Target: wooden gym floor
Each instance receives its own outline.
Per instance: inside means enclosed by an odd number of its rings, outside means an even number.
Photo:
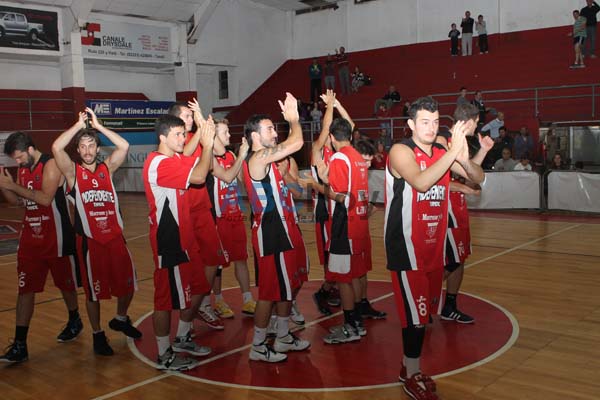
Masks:
[[[468,261],[462,290],[501,306],[514,316],[518,324],[518,336],[512,346],[486,363],[456,374],[437,379],[439,396],[444,399],[600,399],[600,245],[600,216],[551,216],[532,213],[510,213],[474,212],[471,216],[473,254]],[[45,292],[36,296],[36,308],[28,336],[29,361],[20,365],[8,366],[0,365],[0,398],[8,400],[33,399],[157,399],[164,400],[189,398],[218,399],[375,399],[405,399],[401,386],[397,385],[360,390],[330,390],[306,392],[259,390],[191,380],[157,371],[136,357],[123,336],[106,329],[116,355],[107,359],[93,355],[90,330],[84,310],[84,296],[80,295],[80,308],[85,327],[83,333],[74,343],[58,344],[55,338],[68,317],[59,293],[49,280]],[[135,321],[152,310],[153,289],[152,276],[153,267],[148,240],[147,206],[143,194],[121,194],[120,199],[125,222],[125,234],[138,271],[139,287],[130,309],[131,318]],[[8,344],[14,333],[16,287],[16,255],[0,255],[0,344]],[[379,211],[371,219],[374,269],[369,279],[389,281],[382,241],[383,212]],[[316,253],[313,224],[301,224],[311,261],[311,279],[321,279],[322,273]],[[0,220],[21,221],[22,210],[2,204]],[[366,356],[351,373],[359,374],[378,362],[378,355],[367,352]],[[103,326],[114,315],[115,301],[102,304]],[[338,365],[310,365],[322,374],[341,374]],[[230,269],[224,273],[224,288],[238,285]],[[304,308],[314,307],[310,301],[310,290],[300,293]],[[285,362],[272,370],[274,381],[279,370],[287,368]],[[393,311],[389,316],[390,329],[397,318]],[[297,372],[301,380],[304,372],[301,364]],[[243,372],[232,370],[223,373],[239,374]],[[316,315],[314,310],[306,310],[306,314]]]

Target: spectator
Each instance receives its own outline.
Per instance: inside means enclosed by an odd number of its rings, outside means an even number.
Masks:
[[[387,164],[388,154],[386,150],[383,142],[379,141],[377,143],[377,150],[373,158],[371,165],[373,169],[384,170]]]
[[[393,85],[389,87],[388,91],[383,97],[376,100],[374,106],[374,113],[378,112],[381,104],[385,104],[387,110],[391,110],[393,103],[401,102],[401,96]]]
[[[402,116],[408,118],[409,118],[409,111],[411,104],[409,101],[406,101],[404,104],[403,109]]]
[[[318,62],[318,58],[314,57],[312,63],[309,67],[310,87],[310,95],[311,103],[315,103],[315,99],[319,99],[319,97],[322,91],[322,66]]]
[[[380,121],[380,126],[383,131],[384,129],[386,133],[386,137],[389,136],[391,137],[391,126],[390,122],[391,114],[390,110],[387,107],[385,103],[381,103],[378,112],[377,111],[376,116]]]
[[[495,142],[500,136],[499,129],[504,126],[504,112],[498,112],[497,117],[481,128],[481,132],[485,132],[490,131],[490,136]]]
[[[465,16],[462,20],[461,24],[462,32],[462,42],[461,40],[462,54],[463,56],[472,55],[472,38],[474,21],[471,17],[470,11],[466,11]]]
[[[351,84],[353,93],[354,92],[358,92],[358,89],[365,84],[365,76],[360,70],[358,66],[356,66],[354,72],[351,74],[352,80]]]
[[[511,149],[507,147],[502,150],[502,157],[495,162],[493,170],[498,171],[512,171],[516,165],[516,161],[511,157]]]
[[[546,155],[545,161],[547,165],[551,165],[553,158],[560,148],[560,139],[555,133],[554,129],[550,128],[546,133],[543,141]]]
[[[479,15],[476,23],[476,30],[478,34],[478,43],[480,54],[488,54],[488,41],[486,25],[483,15]]]
[[[463,86],[463,87],[460,88],[460,94],[458,98],[457,99],[457,107],[463,105],[469,104],[469,101],[466,96],[467,96],[467,88]]]
[[[515,171],[532,171],[532,166],[531,166],[528,153],[526,152],[521,158],[519,162],[517,163],[513,169]]]
[[[553,157],[551,163],[549,167],[549,169],[554,170],[564,170],[568,169],[567,165],[564,162],[560,153],[556,152]]]
[[[334,62],[330,54],[328,54],[327,57],[325,65],[325,85],[326,89],[329,89],[334,90],[335,84],[335,69]]]
[[[448,34],[449,39],[450,37],[451,51],[451,56],[457,56],[458,54],[459,40],[460,33],[461,32],[456,29],[456,24],[452,22],[450,31]]]
[[[485,123],[486,117],[486,113],[489,111],[485,106],[483,101],[482,92],[478,90],[478,91],[475,92],[474,100],[473,98],[472,104],[476,106],[478,109],[479,113],[479,117],[478,126],[483,126]]]
[[[513,154],[515,159],[520,159],[526,153],[531,154],[533,150],[534,146],[533,140],[528,131],[526,127],[521,127],[520,132],[519,130],[519,135],[515,137],[513,148]]]
[[[574,10],[573,13],[574,20],[573,28],[573,32],[568,35],[573,37],[574,48],[575,56],[575,62],[569,68],[584,68],[585,66],[583,60],[582,47],[586,39],[587,34],[586,27],[586,18],[580,15],[579,10]]]
[[[319,109],[319,105],[317,102],[313,102],[313,107],[310,113],[311,118],[313,122],[313,125],[317,134],[321,131],[321,119],[323,115],[322,111]]]
[[[506,127],[503,126],[499,128],[499,138],[497,139],[497,143],[501,144],[502,148],[507,147],[512,148],[514,143],[513,138],[507,132]]]
[[[583,55],[592,58],[596,58],[595,51],[596,28],[597,24],[597,13],[600,12],[600,7],[595,1],[591,0],[586,0],[587,5],[580,10],[580,15],[586,18],[586,29],[587,41],[584,46],[583,51]]]
[[[340,80],[341,92],[346,95],[350,93],[350,82],[349,63],[347,54],[343,46],[339,48],[339,52],[336,48],[336,60],[338,68],[338,75]]]

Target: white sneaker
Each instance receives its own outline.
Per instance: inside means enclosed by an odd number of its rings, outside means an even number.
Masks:
[[[202,346],[197,344],[193,341],[190,332],[184,337],[176,337],[173,343],[172,348],[173,352],[185,352],[197,356],[205,356],[211,353],[211,348],[206,346]]]
[[[310,346],[310,342],[306,340],[303,340],[291,333],[288,333],[287,335],[281,338],[276,338],[273,345],[274,350],[280,353],[285,353],[289,351],[302,351],[308,349]]]
[[[158,357],[156,368],[160,370],[183,371],[190,370],[196,367],[200,364],[199,361],[193,359],[188,357],[183,357],[173,352],[172,348],[170,348],[163,355]]]
[[[295,299],[292,303],[290,318],[295,324],[300,325],[304,325],[305,323],[305,318],[301,312],[300,312],[296,302]]]
[[[277,352],[264,342],[260,345],[252,345],[252,347],[249,355],[249,359],[255,361],[261,361],[273,363],[285,361],[287,359],[287,355],[282,353]]]

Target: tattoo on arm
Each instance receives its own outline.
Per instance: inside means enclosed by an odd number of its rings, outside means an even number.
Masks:
[[[265,149],[260,153],[261,158],[266,158],[272,155],[274,155],[278,153],[283,151],[285,149],[285,145],[282,143],[274,147]]]

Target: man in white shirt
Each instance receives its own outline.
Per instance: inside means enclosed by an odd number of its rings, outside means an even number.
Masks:
[[[504,113],[502,112],[498,112],[497,117],[481,128],[481,133],[489,131],[490,133],[490,137],[496,141],[500,136],[500,135],[499,131],[500,127],[504,126]]]

